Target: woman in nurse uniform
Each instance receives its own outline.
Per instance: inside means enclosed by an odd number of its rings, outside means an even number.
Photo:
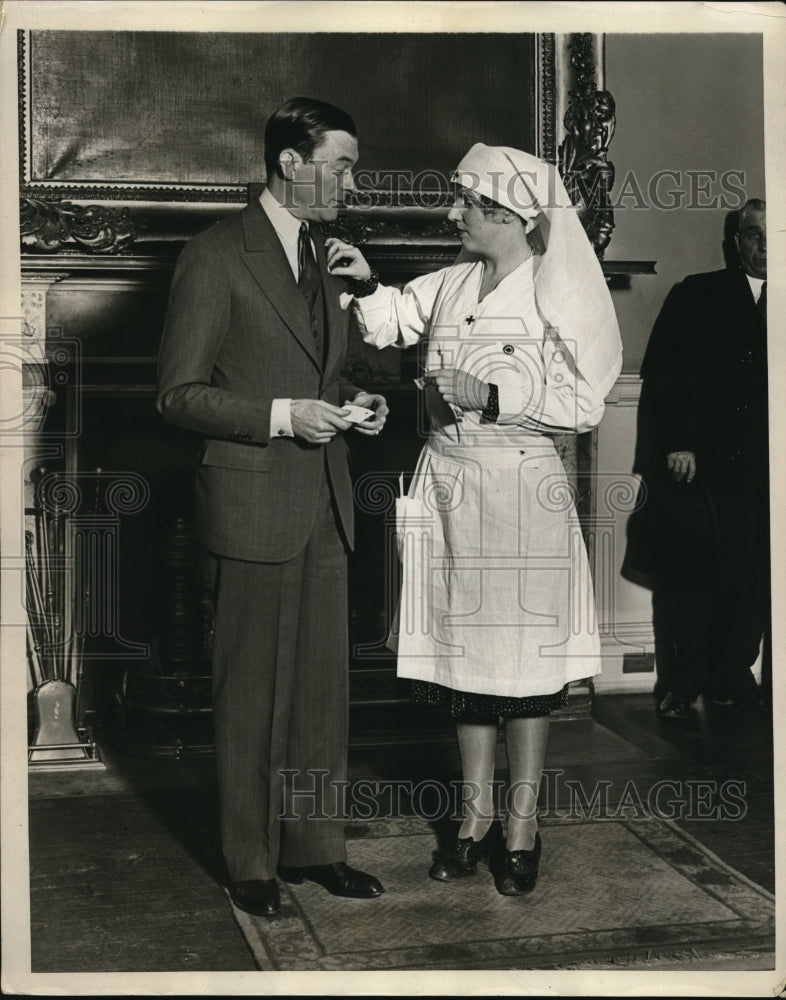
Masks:
[[[503,724],[509,770],[506,840],[494,853],[491,866],[498,892],[516,896],[535,887],[541,852],[536,803],[546,752],[550,712],[566,704],[568,683],[600,673],[600,646],[587,556],[568,482],[552,437],[591,430],[602,419],[605,398],[621,369],[621,346],[617,322],[601,268],[555,168],[520,150],[475,144],[456,169],[457,196],[450,214],[464,247],[456,265],[415,279],[402,290],[380,285],[359,250],[337,239],[330,242],[327,261],[333,272],[358,280],[354,307],[365,340],[379,347],[406,347],[427,339],[426,370],[421,381],[431,428],[406,499],[400,502],[398,526],[403,578],[398,627],[398,675],[413,679],[413,699],[445,709],[456,722],[463,772],[464,819],[455,840],[435,860],[429,875],[445,882],[473,874],[497,830],[493,786],[498,727]]]

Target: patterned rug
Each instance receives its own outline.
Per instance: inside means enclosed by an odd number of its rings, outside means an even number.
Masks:
[[[515,898],[499,896],[487,868],[481,864],[477,876],[446,885],[426,877],[437,838],[429,824],[413,817],[347,827],[349,864],[378,875],[387,892],[377,900],[336,899],[312,882],[293,887],[282,883],[282,909],[276,918],[257,918],[232,908],[261,970],[565,969],[619,963],[630,969],[660,957],[685,958],[685,967],[700,971],[702,957],[774,953],[774,896],[735,871],[670,822],[659,819],[618,819],[606,821],[545,820],[541,826],[543,850],[539,883],[531,894]]]

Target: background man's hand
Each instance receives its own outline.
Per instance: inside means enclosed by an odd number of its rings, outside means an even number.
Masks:
[[[693,452],[685,451],[671,452],[667,456],[667,466],[671,473],[673,479],[680,482],[684,481],[688,483],[692,482],[696,473],[696,460]]]
[[[379,434],[386,421],[389,410],[385,398],[381,395],[360,391],[353,400],[345,401],[345,405],[348,403],[373,409],[375,412],[373,417],[361,423],[353,425],[354,429],[363,434],[370,436]]]
[[[345,431],[352,425],[341,417],[342,409],[338,407],[321,400],[307,399],[300,399],[291,401],[290,415],[292,428],[294,435],[312,444],[324,444],[331,440],[339,431]]]

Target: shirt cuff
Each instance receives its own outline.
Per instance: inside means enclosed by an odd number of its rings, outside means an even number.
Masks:
[[[270,438],[279,437],[294,437],[291,421],[291,404],[292,400],[288,398],[273,399],[271,410],[270,433]]]
[[[391,300],[391,287],[379,284],[374,292],[366,296],[358,297],[352,297],[354,303],[361,313],[382,306],[389,308]]]

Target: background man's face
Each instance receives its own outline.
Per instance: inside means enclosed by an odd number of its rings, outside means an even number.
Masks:
[[[766,219],[765,211],[753,208],[747,208],[740,219],[740,227],[736,239],[737,246],[740,253],[742,266],[746,274],[754,277],[767,279]]]

